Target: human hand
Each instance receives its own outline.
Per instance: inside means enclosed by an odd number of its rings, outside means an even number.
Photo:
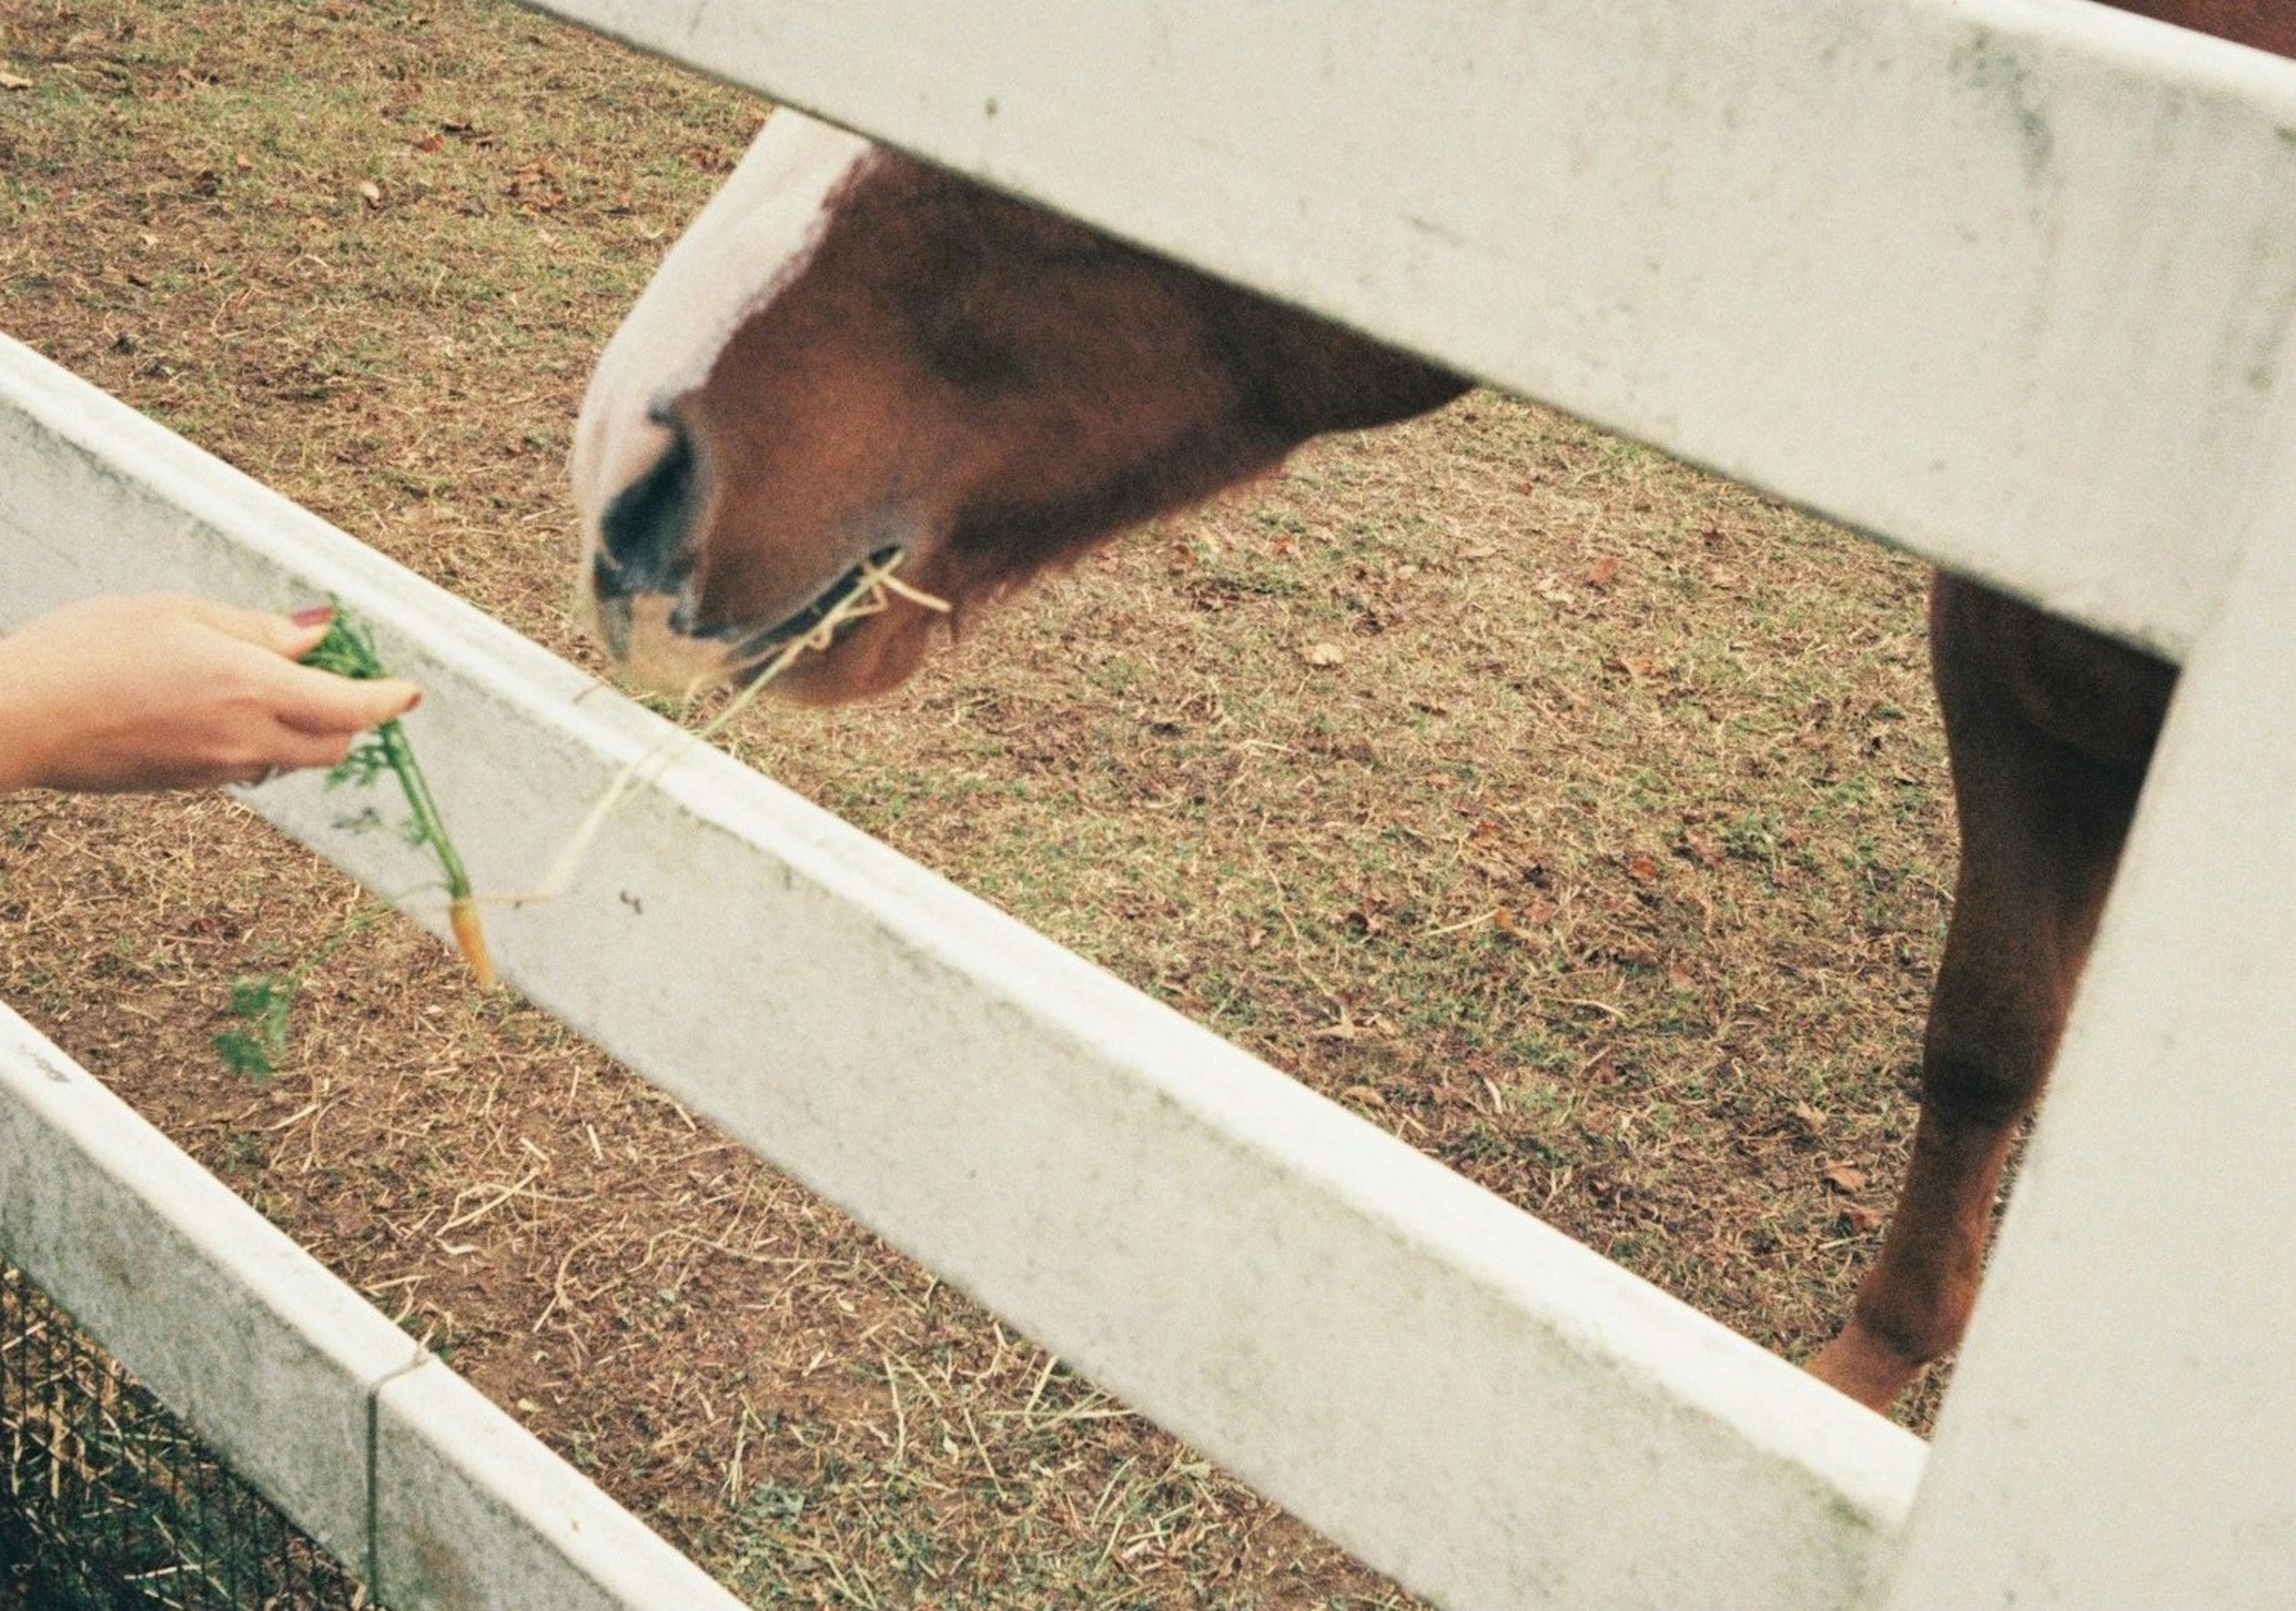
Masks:
[[[359,732],[414,708],[420,691],[400,678],[354,681],[295,663],[325,636],[326,613],[311,611],[293,619],[172,595],[97,597],[63,607],[0,639],[0,790],[37,786],[91,792],[191,788],[259,781],[277,770],[334,765],[344,758]]]

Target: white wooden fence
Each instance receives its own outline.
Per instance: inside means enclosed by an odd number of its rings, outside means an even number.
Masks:
[[[739,1611],[739,1604],[207,1172],[13,1013],[0,1007],[0,1251],[168,1407],[395,1611],[623,1611],[674,1604],[683,1611]]]
[[[1456,1604],[1855,1604],[1906,1512],[1920,1446],[1779,1360],[716,752],[689,745],[651,793],[612,818],[564,898],[488,919],[496,956],[514,985],[758,1153],[821,1190],[1091,1375],[1390,1572]],[[620,767],[675,735],[655,717],[12,342],[0,347],[0,538],[12,559],[9,621],[93,590],[165,586],[280,606],[330,592],[376,623],[387,656],[427,690],[410,724],[467,861],[525,888]],[[405,846],[338,828],[339,805],[308,775],[251,792],[251,804],[383,892],[425,882]]]
[[[1870,1543],[1871,1591],[1895,1605],[2289,1604],[2296,1587],[2296,64],[2073,0],[1522,0],[1467,5],[1354,0],[759,0],[669,10],[631,0],[547,0],[546,6],[1734,475],[2185,662],[2184,684],[1912,1516],[1898,1539]],[[1577,1572],[1607,1531],[1493,1469],[1474,1502],[1511,1511],[1481,1554],[1430,1488],[1385,1537],[1298,1501],[1374,1560],[1461,1602],[1751,1604],[1751,1584],[1694,1576],[1713,1529],[1744,1526],[1723,1470],[1652,1444],[1665,1481],[1558,1461],[1641,1536],[1634,1555]],[[1637,1445],[1611,1401],[1587,1397],[1562,1425],[1573,1448]],[[1758,1529],[1730,1551],[1808,1547]],[[1712,1497],[1685,1510],[1677,1477]],[[1549,1439],[1514,1416],[1504,1437]]]
[[[718,755],[693,751],[611,826],[563,901],[502,921],[497,949],[518,988],[1388,1572],[1458,1605],[2272,1604],[2296,1582],[2296,1374],[2287,1360],[2296,1083],[2278,1075],[2296,1037],[2296,67],[2063,0],[1552,0],[1414,7],[1360,0],[981,0],[936,7],[884,0],[566,0],[550,6],[1707,463],[2185,659],[2187,676],[2051,1100],[1933,1452],[1529,1219]],[[0,354],[10,620],[97,588],[168,584],[275,604],[330,589],[371,616],[426,690],[420,741],[472,859],[517,884],[619,764],[661,736],[653,719],[86,388],[15,349]],[[310,783],[261,791],[260,807],[380,888],[410,881],[380,837],[345,838]]]

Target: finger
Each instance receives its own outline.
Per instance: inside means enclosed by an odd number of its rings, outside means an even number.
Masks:
[[[279,724],[266,736],[257,757],[213,772],[199,781],[252,786],[266,784],[283,775],[308,769],[333,768],[348,755],[356,734],[313,735]]]
[[[355,680],[298,665],[282,665],[273,693],[274,712],[282,723],[308,735],[348,735],[406,714],[418,703],[422,695],[416,686],[400,678]]]
[[[277,728],[268,745],[269,753],[264,773],[290,771],[310,768],[332,768],[347,758],[357,732],[310,733],[283,724]]]
[[[215,780],[219,783],[251,787],[269,783],[283,774],[299,769],[286,765],[256,761],[250,761],[232,769],[227,774]]]
[[[289,660],[299,660],[316,646],[325,635],[333,612],[330,606],[318,606],[288,615],[243,609],[193,596],[177,601],[187,615],[225,635],[269,650]]]

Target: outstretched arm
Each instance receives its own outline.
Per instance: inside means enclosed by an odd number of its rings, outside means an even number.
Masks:
[[[404,713],[420,699],[413,685],[398,679],[353,681],[298,664],[326,631],[324,611],[291,618],[227,607],[193,597],[156,595],[96,597],[60,609],[0,639],[0,790],[37,787],[98,792],[200,787],[258,781],[275,770],[332,765],[343,759],[359,731]]]

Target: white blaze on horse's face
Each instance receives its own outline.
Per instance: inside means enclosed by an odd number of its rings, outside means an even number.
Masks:
[[[782,111],[664,265],[602,361],[578,423],[572,467],[586,532],[585,582],[608,647],[638,681],[674,690],[746,675],[808,635],[891,552],[904,555],[899,579],[963,611],[996,598],[1124,529],[1265,470],[1308,435],[1400,417],[1456,395],[1457,378],[914,160]],[[775,690],[816,701],[856,697],[892,686],[921,662],[942,618],[911,597],[896,597],[794,662]]]
[[[865,140],[783,111],[770,117],[740,166],[668,253],[637,304],[607,345],[587,388],[570,455],[571,481],[584,533],[582,595],[600,612],[597,625],[639,682],[675,692],[733,670],[735,645],[678,630],[693,612],[686,587],[693,563],[670,530],[651,547],[635,532],[619,555],[610,553],[604,529],[608,512],[679,447],[666,414],[676,399],[704,382],[733,333],[800,272],[825,229],[831,198],[874,151]],[[620,577],[613,588],[594,585],[608,571]]]
[[[866,141],[796,114],[783,111],[770,118],[734,173],[668,254],[634,309],[610,341],[589,382],[572,449],[572,473],[588,537],[596,545],[598,514],[604,502],[650,468],[669,440],[669,432],[652,417],[655,402],[701,382],[740,320],[761,306],[803,266],[826,226],[828,199],[873,149]]]

